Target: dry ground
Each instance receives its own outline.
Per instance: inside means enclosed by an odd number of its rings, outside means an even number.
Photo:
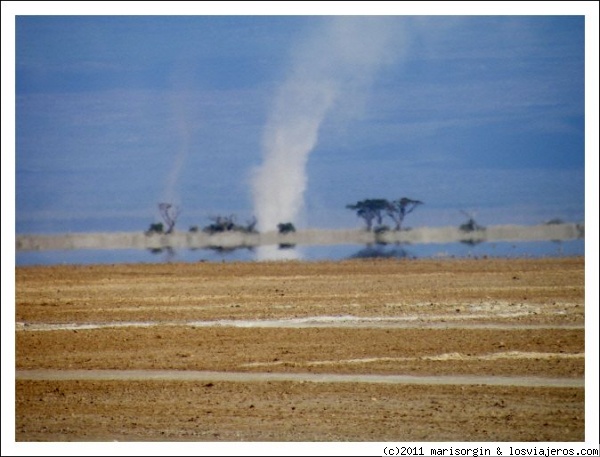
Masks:
[[[584,258],[550,259],[406,260],[363,260],[339,262],[274,262],[22,267],[16,267],[16,441],[584,441]],[[414,375],[415,383],[372,382],[362,375]],[[228,378],[223,373],[284,373],[282,380]],[[323,378],[293,378],[313,373],[356,376],[343,382]],[[162,369],[202,373],[203,379],[181,379]],[[501,377],[508,377],[504,385],[492,385]]]

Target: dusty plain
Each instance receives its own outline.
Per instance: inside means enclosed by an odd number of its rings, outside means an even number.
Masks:
[[[15,440],[21,441],[382,441],[391,442],[458,441],[585,441],[584,257],[579,258],[399,260],[367,259],[336,262],[273,262],[39,266],[16,267]]]

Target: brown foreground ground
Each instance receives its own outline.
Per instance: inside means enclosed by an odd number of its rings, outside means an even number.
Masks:
[[[23,267],[16,267],[16,441],[474,441],[585,441],[584,342],[584,258],[554,259],[402,260],[371,260],[307,263],[301,262]]]

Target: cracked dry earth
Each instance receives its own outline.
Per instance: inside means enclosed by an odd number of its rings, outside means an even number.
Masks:
[[[275,262],[16,267],[16,328],[15,441],[401,441],[585,441],[584,398],[584,257],[541,259],[360,260],[337,262]]]

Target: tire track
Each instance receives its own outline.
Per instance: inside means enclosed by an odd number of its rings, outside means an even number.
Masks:
[[[241,365],[243,367],[258,367],[279,366],[283,365],[288,366],[314,366],[333,365],[356,364],[365,364],[383,362],[429,361],[492,361],[506,359],[512,360],[525,359],[585,359],[585,353],[566,353],[562,352],[558,353],[529,352],[515,351],[505,351],[489,354],[475,355],[456,353],[447,353],[435,355],[406,357],[378,357],[332,360],[325,360],[300,362],[288,361],[254,362]]]
[[[570,330],[585,329],[584,324],[536,324],[468,322],[469,319],[483,320],[492,318],[492,316],[463,316],[459,318],[453,315],[436,315],[432,316],[374,317],[340,316],[311,316],[299,318],[273,319],[226,319],[195,321],[155,321],[121,322],[77,323],[61,323],[57,324],[16,322],[15,331],[53,331],[76,330],[92,330],[114,328],[144,328],[164,326],[177,327],[224,327],[247,328],[386,328],[419,329],[425,328],[440,329],[460,328],[473,329],[507,330],[560,329]],[[494,315],[493,318],[503,317],[508,318],[520,317],[520,313],[503,316]]]
[[[73,380],[86,381],[184,381],[207,382],[309,382],[332,383],[368,383],[418,385],[471,385],[523,387],[578,388],[585,388],[585,380],[580,378],[551,378],[520,376],[424,376],[402,375],[344,374],[293,373],[251,372],[183,371],[179,370],[16,370],[16,381],[69,381]]]

